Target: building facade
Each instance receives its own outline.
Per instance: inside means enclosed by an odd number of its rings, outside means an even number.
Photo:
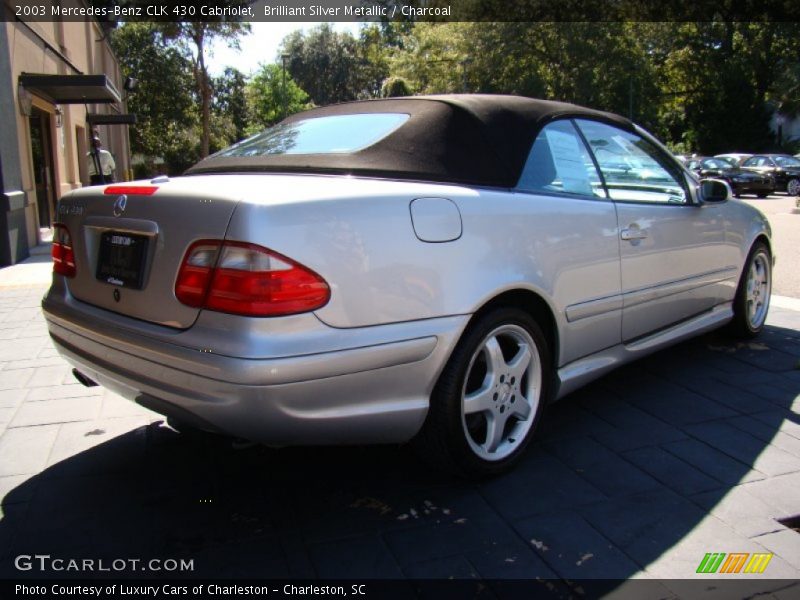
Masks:
[[[59,197],[73,189],[90,184],[88,162],[93,131],[98,135],[105,149],[111,152],[116,162],[115,180],[127,180],[131,174],[128,125],[107,123],[125,120],[124,81],[109,41],[110,26],[93,20],[82,22],[56,22],[24,21],[18,19],[0,23],[0,160],[0,266],[13,264],[28,257],[30,248],[39,244],[56,218],[56,202]],[[70,4],[84,4],[76,0]]]

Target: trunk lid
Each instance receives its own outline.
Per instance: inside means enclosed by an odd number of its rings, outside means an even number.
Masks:
[[[180,304],[174,293],[176,277],[186,250],[195,241],[202,239],[223,239],[230,219],[241,196],[229,177],[203,176],[175,179],[159,178],[154,180],[83,188],[66,195],[58,204],[58,222],[66,226],[72,239],[77,274],[65,280],[69,291],[78,300],[130,317],[179,329],[191,327],[199,313],[199,309]]]

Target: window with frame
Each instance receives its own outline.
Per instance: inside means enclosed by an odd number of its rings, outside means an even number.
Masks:
[[[607,198],[599,175],[583,141],[570,120],[559,120],[548,124],[539,132],[531,148],[517,186],[518,190],[528,192],[565,194],[592,197]]]
[[[582,119],[577,119],[576,123],[586,139],[604,178],[609,197],[616,201],[641,202],[668,204],[686,204],[688,200],[681,171],[675,166],[668,164],[657,147],[647,140],[635,134],[601,122]]]

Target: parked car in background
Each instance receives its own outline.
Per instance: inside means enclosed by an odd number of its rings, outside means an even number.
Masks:
[[[751,338],[763,329],[770,301],[772,258],[769,223],[758,210],[732,201],[726,182],[700,179],[683,167],[653,136],[623,117],[567,104],[512,96],[449,95],[365,101],[318,108],[295,115],[196,164],[185,176],[73,190],[60,199],[53,246],[54,276],[43,306],[51,338],[84,384],[99,384],[168,416],[182,426],[221,432],[274,446],[413,442],[426,458],[454,472],[473,476],[499,473],[517,462],[531,439],[544,406],[625,363],[726,323],[739,335]]]
[[[789,195],[796,196],[800,195],[800,160],[788,154],[764,154],[752,156],[742,163],[742,168],[751,171],[772,176],[775,181],[775,186],[777,190],[785,192]]]
[[[775,183],[770,175],[758,173],[735,167],[725,160],[720,158],[696,157],[690,159],[686,164],[687,168],[695,172],[702,178],[718,178],[728,182],[735,196],[739,197],[743,194],[754,194],[760,198],[765,198],[775,190]]]
[[[729,153],[725,154],[719,154],[714,156],[714,158],[724,159],[732,165],[736,167],[741,166],[741,163],[752,156],[752,154],[742,153]]]

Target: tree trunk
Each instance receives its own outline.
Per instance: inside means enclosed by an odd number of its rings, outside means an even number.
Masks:
[[[208,80],[208,74],[204,58],[204,30],[202,24],[197,24],[198,29],[195,30],[194,41],[197,47],[197,82],[200,93],[201,105],[201,144],[200,159],[204,158],[208,156],[210,151],[210,101],[211,92]]]

